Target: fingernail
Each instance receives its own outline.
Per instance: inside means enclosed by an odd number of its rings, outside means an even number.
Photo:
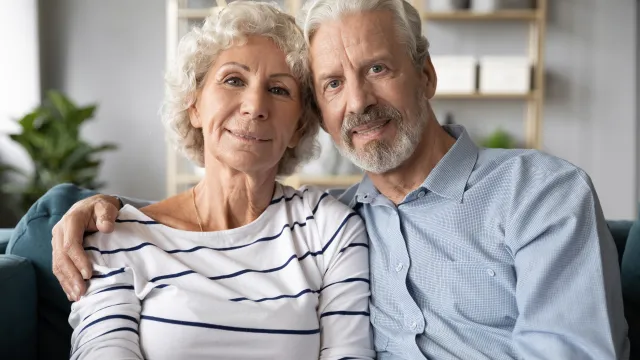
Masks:
[[[87,280],[91,277],[90,276],[88,271],[83,269],[81,272],[82,275],[85,280]]]
[[[76,284],[75,286],[74,284],[73,290],[73,294],[75,299],[77,299],[80,293],[80,287]]]

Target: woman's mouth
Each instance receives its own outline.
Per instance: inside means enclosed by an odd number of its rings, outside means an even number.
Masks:
[[[264,138],[257,134],[249,132],[237,131],[227,130],[228,134],[229,133],[235,137],[243,141],[250,142],[258,142],[258,143],[271,141],[268,139]]]

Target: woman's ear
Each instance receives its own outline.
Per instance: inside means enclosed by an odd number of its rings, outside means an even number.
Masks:
[[[304,134],[304,129],[300,120],[299,124],[296,130],[291,138],[289,143],[287,147],[292,149],[296,147],[299,143]]]
[[[202,123],[200,115],[196,105],[198,104],[194,102],[188,109],[188,113],[191,125],[195,128],[202,128]]]

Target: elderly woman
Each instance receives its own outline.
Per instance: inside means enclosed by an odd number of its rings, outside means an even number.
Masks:
[[[315,188],[294,189],[277,183],[277,176],[290,174],[300,162],[312,156],[319,121],[311,107],[303,36],[291,17],[266,4],[238,2],[210,17],[200,29],[194,29],[180,44],[177,62],[167,76],[168,90],[162,117],[173,140],[190,159],[205,168],[206,175],[200,183],[188,191],[139,210],[129,205],[122,208],[112,234],[97,233],[86,239],[86,249],[94,265],[86,296],[73,304],[69,320],[73,328],[71,359],[306,359],[373,358],[368,312],[369,281],[366,232],[356,213]]]

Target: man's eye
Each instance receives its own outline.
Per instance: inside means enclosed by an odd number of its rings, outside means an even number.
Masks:
[[[371,68],[371,72],[375,73],[379,73],[385,70],[385,67],[382,65],[373,65]]]
[[[331,80],[327,85],[328,88],[334,89],[339,87],[340,85],[340,81],[338,80]]]

